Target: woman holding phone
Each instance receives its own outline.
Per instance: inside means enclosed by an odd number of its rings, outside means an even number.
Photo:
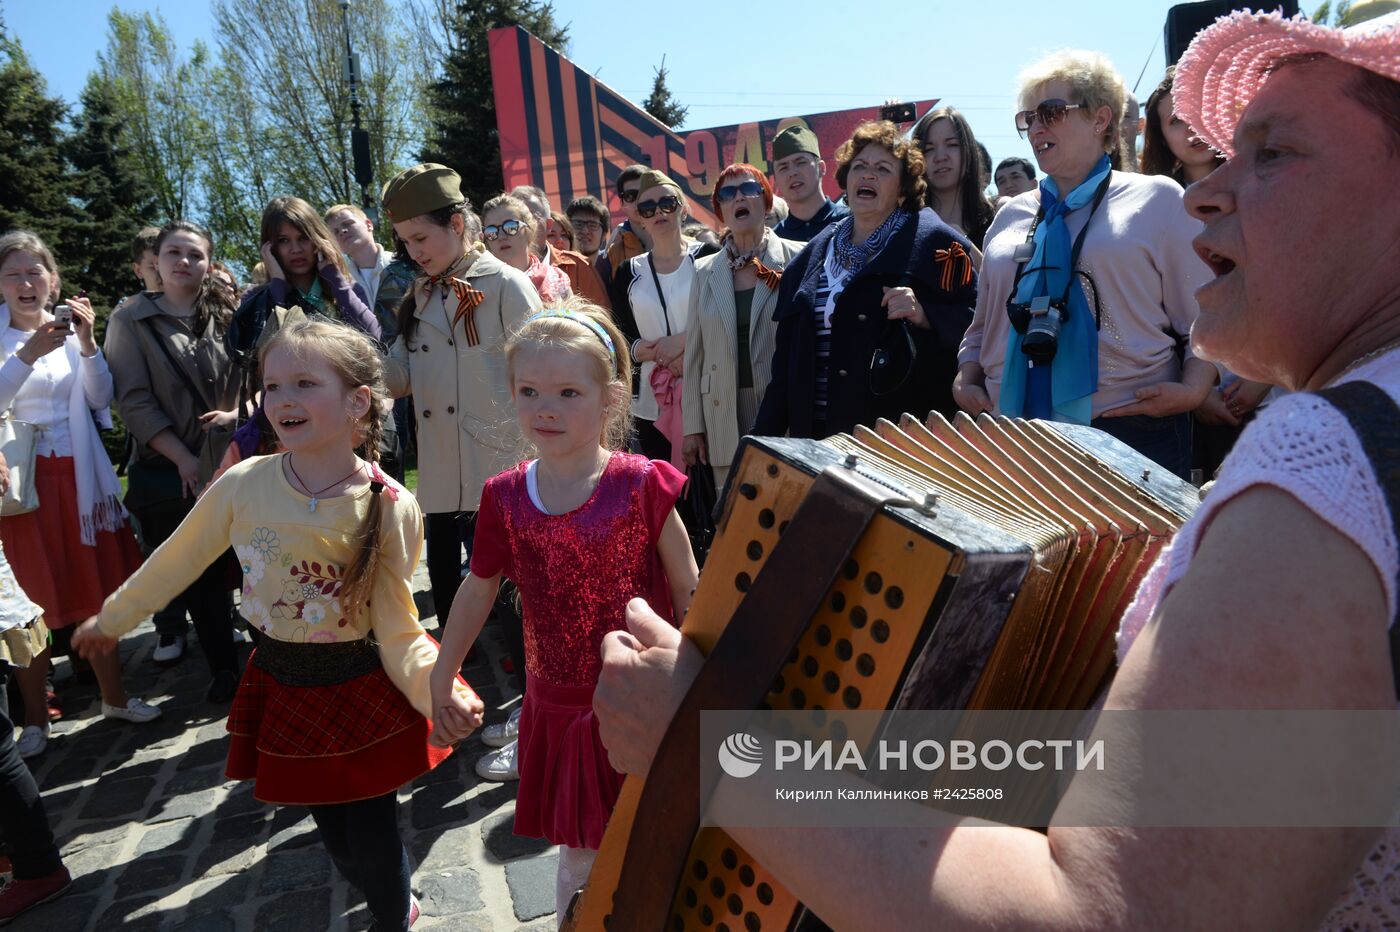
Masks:
[[[36,511],[0,519],[0,539],[21,588],[42,608],[46,626],[57,632],[89,617],[142,561],[120,497],[119,485],[98,433],[98,423],[111,427],[112,375],[93,335],[93,309],[84,297],[73,297],[50,313],[46,309],[59,281],[53,254],[36,234],[17,230],[0,237],[0,406],[0,411],[36,427],[35,483],[40,504]],[[19,741],[20,756],[28,758],[43,752],[49,735],[44,683],[49,666],[48,649],[16,674],[25,706],[24,728]],[[120,660],[115,652],[92,663],[102,694],[102,715],[142,724],[160,716],[160,709],[128,696],[122,684]]]
[[[259,348],[285,324],[301,317],[319,316],[348,324],[381,341],[382,328],[370,305],[374,297],[364,295],[354,284],[347,262],[321,216],[302,198],[283,196],[272,199],[265,207],[260,222],[261,257],[268,280],[245,296],[227,328],[226,344],[232,360],[243,369],[241,403],[255,402],[261,386],[256,364]],[[276,440],[259,407],[252,418],[237,431],[224,466],[256,453],[274,450]]]

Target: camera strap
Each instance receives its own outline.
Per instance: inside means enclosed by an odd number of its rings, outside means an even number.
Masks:
[[[1084,225],[1076,237],[1071,249],[1070,272],[1066,287],[1059,300],[1062,308],[1066,307],[1071,288],[1075,287],[1076,271],[1086,235],[1093,217],[1105,197],[1114,172],[1109,171],[1098,186]],[[1017,315],[1011,311],[1023,276],[1028,271],[1038,271],[1042,269],[1028,269],[1029,262],[1034,254],[1034,236],[1045,215],[1043,203],[1035,215],[1025,241],[1016,251],[1017,269],[1007,301],[1008,314],[1014,325]],[[1095,311],[1096,329],[1101,329],[1101,314],[1095,289]],[[1020,333],[1023,328],[1017,328]]]
[[[665,293],[654,262],[653,255],[649,252],[647,256],[647,260],[657,293],[661,308],[667,337],[672,335]],[[683,256],[682,263],[685,261]]]

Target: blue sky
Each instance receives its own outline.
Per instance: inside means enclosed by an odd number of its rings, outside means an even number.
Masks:
[[[1043,53],[1066,47],[1104,51],[1115,63],[1131,88],[1146,65],[1137,93],[1144,100],[1165,69],[1161,36],[1170,0],[1132,0],[1049,3],[1014,0],[952,3],[834,2],[814,0],[760,4],[730,0],[696,4],[606,4],[556,0],[557,18],[570,24],[569,56],[575,63],[634,100],[642,100],[650,90],[652,71],[664,54],[673,94],[691,109],[685,129],[880,104],[889,96],[911,100],[937,97],[963,111],[994,158],[1030,154],[1011,126],[1017,72]],[[114,4],[100,0],[0,0],[8,30],[18,37],[54,92],[75,101],[98,52],[105,47],[106,16]],[[184,48],[199,38],[211,43],[212,19],[206,0],[122,0],[122,10],[159,10]],[[666,9],[696,11],[666,17]]]

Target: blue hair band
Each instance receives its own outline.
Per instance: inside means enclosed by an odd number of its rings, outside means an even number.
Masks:
[[[615,371],[617,366],[617,355],[614,343],[604,327],[590,317],[567,308],[551,308],[537,313],[526,320],[526,324],[536,320],[552,318],[563,318],[572,320],[583,325],[593,332],[602,342],[608,351]]]

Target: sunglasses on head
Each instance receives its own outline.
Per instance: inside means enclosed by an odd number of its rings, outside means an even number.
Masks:
[[[1042,102],[1033,109],[1019,112],[1015,116],[1015,122],[1016,128],[1021,137],[1025,138],[1037,119],[1047,127],[1057,124],[1064,119],[1069,110],[1085,108],[1086,104],[1071,104],[1061,99],[1049,99]]]
[[[637,211],[640,217],[647,219],[654,217],[658,209],[664,214],[673,214],[677,212],[682,204],[680,198],[672,195],[668,195],[655,200],[642,201],[637,204]]]
[[[763,190],[759,182],[748,180],[741,183],[722,186],[716,191],[716,196],[719,203],[729,203],[738,197],[749,198],[757,198],[762,196]]]
[[[634,188],[632,189],[625,189],[620,192],[620,199],[625,203],[630,204],[635,202],[640,192],[640,188]]]
[[[503,235],[507,237],[514,237],[520,232],[523,226],[519,221],[512,219],[499,224],[486,225],[483,229],[483,235],[486,241],[496,241]]]

